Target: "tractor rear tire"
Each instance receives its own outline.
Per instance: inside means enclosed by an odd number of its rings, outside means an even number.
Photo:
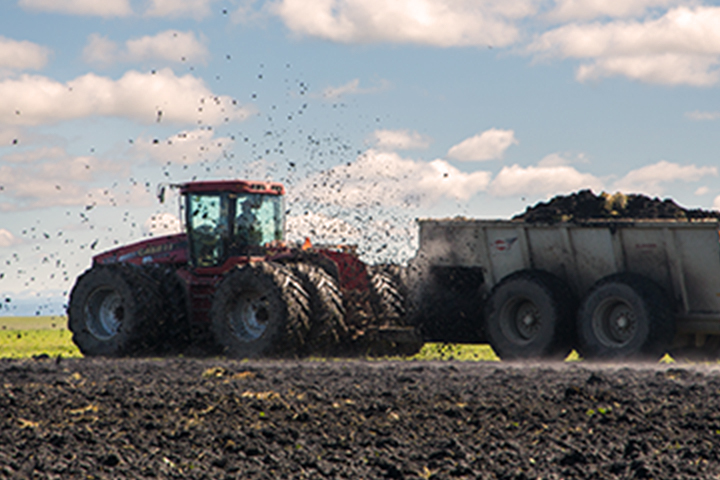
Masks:
[[[304,286],[310,297],[312,314],[306,344],[306,353],[311,354],[330,354],[337,353],[340,345],[347,340],[349,333],[345,320],[345,311],[343,303],[343,297],[337,281],[322,267],[306,263],[288,264],[295,276],[302,280]]]
[[[215,339],[228,357],[238,358],[275,357],[297,357],[305,351],[305,342],[310,326],[310,299],[301,282],[286,266],[272,262],[258,262],[246,265],[228,274],[221,282],[215,294],[210,313],[212,331]]]
[[[587,359],[641,359],[656,360],[666,353],[675,334],[675,325],[671,306],[667,295],[660,286],[648,279],[639,275],[627,273],[622,273],[609,276],[599,281],[591,290],[583,301],[577,318],[578,348],[580,355]]]
[[[541,358],[542,359],[562,359],[570,352],[574,336],[572,335],[575,304],[574,297],[562,280],[547,272],[535,270],[526,270],[509,275],[494,287],[486,305],[485,316],[485,330],[490,344],[498,356],[504,360]]]
[[[403,273],[400,266],[391,264],[381,264],[368,267],[368,273],[370,284],[371,303],[379,325],[396,326],[406,326],[408,309],[407,306],[407,290],[402,279]]]
[[[115,357],[147,355],[152,352],[156,342],[159,328],[158,324],[165,318],[164,304],[161,294],[153,283],[136,266],[115,264],[94,266],[79,277],[71,293],[68,310],[68,325],[73,334],[73,341],[84,355]]]

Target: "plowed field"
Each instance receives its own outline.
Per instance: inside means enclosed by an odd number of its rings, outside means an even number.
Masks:
[[[240,362],[210,359],[118,359],[0,360],[0,478],[269,478],[430,478],[547,479],[574,478],[716,478],[720,473],[720,368],[670,365],[601,366],[589,364],[518,365],[481,362],[370,362],[366,361]]]

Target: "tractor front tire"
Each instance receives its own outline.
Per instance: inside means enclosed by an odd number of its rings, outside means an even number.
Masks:
[[[115,357],[146,355],[151,352],[157,340],[156,335],[158,320],[164,318],[164,303],[155,285],[134,266],[117,264],[94,266],[79,277],[71,293],[68,311],[68,325],[73,334],[73,341],[84,355]]]
[[[258,262],[246,265],[228,274],[221,282],[215,294],[211,309],[211,329],[215,339],[228,357],[237,358],[280,357],[295,357],[301,355],[305,349],[306,336],[310,326],[310,299],[301,282],[287,267],[274,262]]]

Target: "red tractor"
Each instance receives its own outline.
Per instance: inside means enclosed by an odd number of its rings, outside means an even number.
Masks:
[[[393,265],[366,266],[351,247],[313,247],[307,240],[302,247],[289,247],[284,241],[285,214],[283,185],[259,181],[205,181],[175,185],[182,194],[186,233],[153,238],[95,255],[92,266],[78,278],[69,298],[68,320],[74,341],[85,355],[122,356],[188,354],[192,355],[221,354],[237,358],[268,356],[294,357],[314,354],[413,353],[422,345],[413,328],[404,326],[406,302],[398,267]]]

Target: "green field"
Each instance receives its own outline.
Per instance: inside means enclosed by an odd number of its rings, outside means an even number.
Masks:
[[[38,316],[16,317],[0,317],[0,331],[11,330],[62,330],[67,329],[67,317],[58,315],[56,316]]]
[[[71,333],[67,328],[67,319],[63,316],[38,316],[36,317],[0,317],[0,358],[25,358],[43,354],[55,357],[59,355],[66,357],[78,357],[83,356],[71,340]],[[499,360],[488,345],[470,345],[427,343],[422,349],[412,360],[453,360],[468,361]]]
[[[25,358],[44,354],[54,357],[61,355],[65,357],[78,357],[83,356],[71,340],[71,333],[67,328],[67,319],[63,316],[39,316],[37,317],[0,317],[0,358]],[[447,360],[470,361],[495,361],[499,360],[490,346],[485,344],[476,345],[456,344],[426,343],[419,353],[406,360]],[[576,361],[580,359],[574,350],[565,361]],[[662,361],[672,361],[671,357],[667,356]]]
[[[82,355],[71,340],[71,333],[67,328],[67,319],[63,316],[38,316],[36,317],[0,317],[0,358],[24,358],[44,354],[54,357],[61,355],[65,357],[78,357]]]

